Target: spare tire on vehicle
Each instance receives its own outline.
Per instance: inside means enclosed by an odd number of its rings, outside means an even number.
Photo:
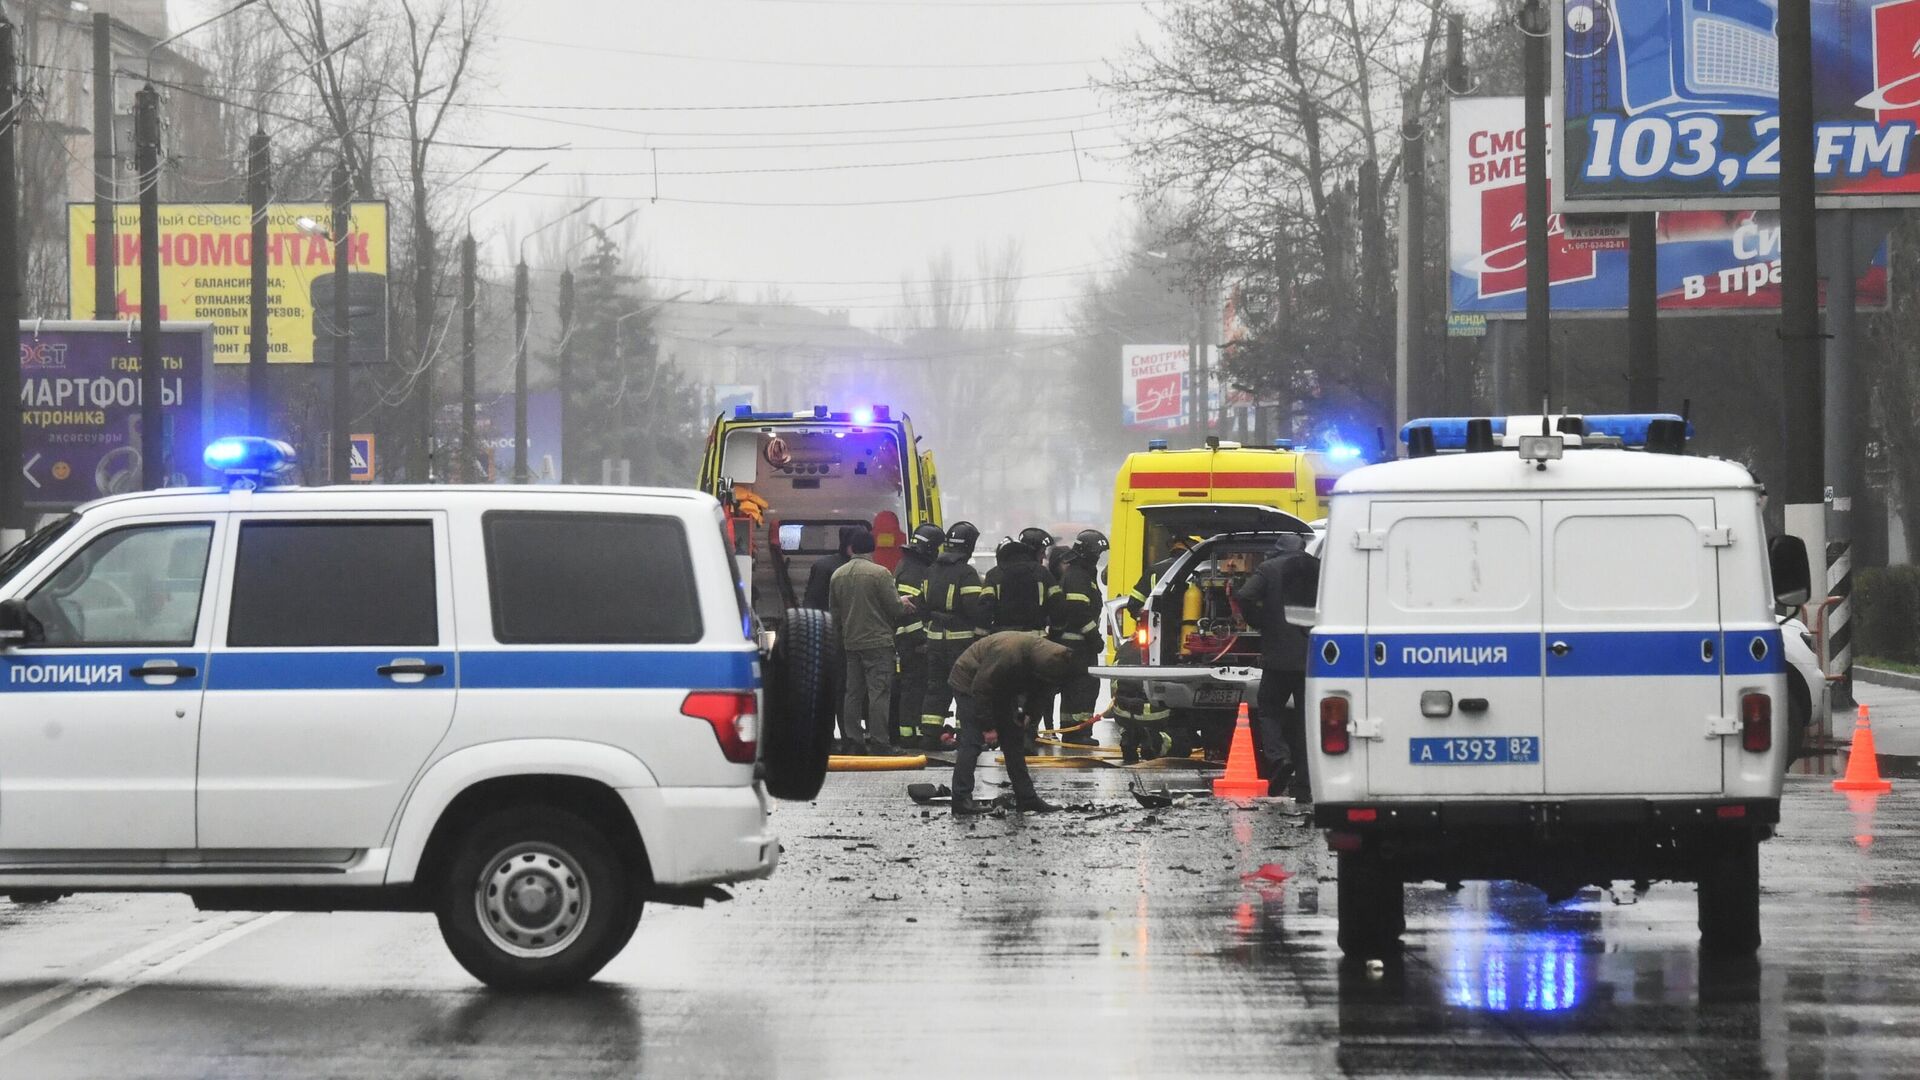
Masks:
[[[764,709],[761,754],[766,788],[774,797],[787,800],[814,799],[824,783],[832,743],[835,712],[834,674],[841,660],[829,613],[811,609],[788,609],[763,672]]]

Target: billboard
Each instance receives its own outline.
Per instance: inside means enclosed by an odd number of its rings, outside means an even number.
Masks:
[[[140,407],[142,402],[140,341],[123,323],[44,322],[24,323],[20,335],[22,454],[20,465],[27,485],[24,501],[37,508],[68,508],[104,496],[140,490],[142,473]],[[211,328],[203,324],[167,324],[161,334],[163,449],[169,456],[169,486],[202,483],[203,419],[206,409]]]
[[[1196,404],[1188,397],[1189,346],[1184,344],[1122,346],[1122,390],[1123,422],[1127,427],[1144,429],[1177,428],[1190,419],[1186,412]],[[1202,379],[1207,385],[1204,401],[1198,404],[1210,415],[1218,413],[1222,406],[1222,388],[1218,379],[1211,376],[1221,368],[1220,346],[1208,344],[1204,351]],[[1244,402],[1234,401],[1236,407]]]
[[[1560,0],[1554,5],[1553,100],[1559,157],[1557,207],[1564,209],[1664,209],[1683,203],[1702,208],[1755,208],[1777,200],[1779,169],[1778,51],[1775,27],[1778,0]],[[1812,0],[1816,189],[1825,207],[1920,204],[1920,171],[1914,134],[1920,118],[1920,0]]]
[[[251,208],[245,204],[169,204],[161,204],[159,226],[163,321],[205,321],[213,325],[215,364],[246,363],[250,339],[252,244]],[[330,305],[335,280],[333,243],[328,238],[303,231],[296,223],[303,217],[330,224],[332,211],[326,204],[274,204],[268,211],[269,362],[312,363],[316,340],[330,340],[330,308],[316,324],[315,295]],[[384,309],[389,255],[388,215],[385,203],[354,203],[348,274],[349,305]],[[93,203],[69,204],[69,307],[75,319],[92,317],[96,262]],[[141,304],[139,206],[125,203],[116,208],[114,246],[117,305],[120,317],[137,318]]]
[[[1519,97],[1456,97],[1450,101],[1448,258],[1450,311],[1500,317],[1524,315],[1526,288],[1524,134],[1524,100]],[[1779,309],[1780,232],[1775,211],[1706,209],[1665,212],[1656,216],[1659,306],[1662,312],[1765,312]],[[1578,221],[1555,213],[1548,224],[1550,297],[1555,313],[1624,311],[1627,306],[1627,254],[1624,244],[1607,239],[1608,227],[1580,230]],[[1884,243],[1857,283],[1857,307],[1885,308],[1888,298],[1888,257]]]

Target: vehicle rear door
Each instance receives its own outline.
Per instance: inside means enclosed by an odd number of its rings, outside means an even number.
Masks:
[[[335,852],[379,847],[408,787],[452,723],[458,680],[447,518],[441,511],[384,513],[235,514],[229,594],[218,615],[209,666],[199,750],[198,836],[201,849],[304,849]]]
[[[1547,501],[1544,510],[1546,673],[1546,789],[1553,794],[1677,794],[1718,792],[1722,778],[1722,741],[1707,736],[1708,724],[1722,713],[1722,652],[1717,559],[1727,534],[1717,529],[1712,499]]]
[[[1356,540],[1368,553],[1367,697],[1359,714],[1359,735],[1368,741],[1368,783],[1374,795],[1504,795],[1542,792],[1542,617],[1539,556],[1540,503],[1531,501],[1374,502],[1368,530]]]

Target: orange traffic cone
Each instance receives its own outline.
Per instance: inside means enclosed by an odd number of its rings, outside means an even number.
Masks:
[[[1891,790],[1891,783],[1880,776],[1872,730],[1870,726],[1869,707],[1863,704],[1858,707],[1858,715],[1845,775],[1833,782],[1833,788],[1840,791],[1885,793]]]
[[[1267,795],[1268,783],[1258,777],[1252,738],[1248,705],[1243,702],[1240,706],[1224,775],[1213,782],[1213,792],[1217,797],[1248,798]]]

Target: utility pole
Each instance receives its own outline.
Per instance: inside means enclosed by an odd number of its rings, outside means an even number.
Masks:
[[[1822,383],[1815,203],[1812,56],[1810,0],[1780,0],[1776,27],[1779,59],[1780,192],[1783,366],[1780,422],[1784,455],[1782,492],[1787,532],[1803,539],[1810,559],[1810,581],[1815,585],[1811,602],[1817,607],[1824,600],[1825,566],[1824,418],[1821,403]]]
[[[523,257],[516,266],[515,275],[514,309],[515,315],[514,410],[515,433],[514,437],[512,483],[521,484],[529,483],[527,415],[528,397],[527,342],[530,295],[529,268]]]
[[[1628,408],[1630,412],[1645,413],[1658,411],[1660,374],[1657,314],[1658,303],[1656,214],[1652,212],[1635,212],[1627,215],[1629,228],[1628,251]]]
[[[21,366],[19,358],[19,325],[21,305],[17,153],[17,75],[15,57],[15,27],[0,14],[0,331],[9,343],[0,366],[0,533],[24,532],[28,525],[25,509],[21,399]],[[11,547],[12,535],[0,536],[0,552]]]
[[[1526,0],[1520,24],[1523,35],[1525,97],[1526,309],[1526,410],[1549,397],[1551,389],[1549,266],[1548,241],[1549,213],[1546,101],[1549,92],[1547,39],[1550,25],[1542,0]]]
[[[1401,130],[1402,142],[1402,188],[1398,278],[1398,345],[1396,361],[1394,430],[1399,431],[1410,419],[1412,373],[1424,369],[1423,331],[1424,319],[1421,270],[1425,222],[1425,137],[1420,115],[1421,92],[1411,87],[1404,96]]]
[[[1468,385],[1464,391],[1455,383],[1460,382],[1454,369],[1452,353],[1453,343],[1451,337],[1443,335],[1441,339],[1441,352],[1438,374],[1437,400],[1433,404],[1436,411],[1444,416],[1470,410],[1471,380],[1463,380]],[[1466,95],[1472,89],[1469,69],[1464,55],[1464,15],[1450,13],[1448,20],[1445,75],[1445,83],[1450,96]]]
[[[465,483],[481,483],[485,478],[473,475],[476,458],[476,391],[477,369],[476,298],[477,252],[475,239],[469,232],[461,242],[461,296],[462,330],[461,381],[462,392],[461,413],[460,478]]]
[[[572,355],[571,343],[575,303],[575,279],[571,268],[562,272],[559,283],[558,312],[561,330],[558,351],[557,368],[560,420],[560,441],[561,463],[559,481],[566,484],[570,465],[574,461],[572,416],[573,390],[571,373]]]
[[[351,337],[348,275],[350,258],[351,190],[347,166],[344,157],[334,165],[332,173],[332,224],[334,289],[332,397],[330,483],[345,484],[351,480],[352,455],[351,438],[351,384],[350,373]]]
[[[164,486],[169,475],[164,425],[161,380],[161,330],[162,304],[160,277],[158,198],[160,140],[157,91],[149,83],[136,94],[135,134],[140,213],[140,403],[142,475],[142,490],[156,490]]]
[[[416,272],[414,281],[416,362],[421,365],[415,386],[418,403],[419,443],[409,472],[417,483],[421,478],[432,481],[434,431],[435,361],[438,353],[435,344],[435,240],[424,197],[415,196],[413,229],[415,241]]]
[[[268,283],[270,255],[268,221],[268,208],[271,197],[271,141],[262,126],[250,137],[248,148],[248,190],[251,218],[250,263],[250,333],[247,378],[248,402],[248,432],[258,435],[268,434],[270,424],[268,315],[270,306]]]
[[[1854,500],[1865,494],[1854,486],[1864,449],[1854,410],[1856,385],[1856,306],[1855,227],[1853,211],[1839,210],[1826,216],[1826,271],[1827,337],[1825,344],[1824,480],[1827,507],[1824,575],[1813,579],[1825,587],[1821,595],[1841,598],[1827,619],[1826,670],[1839,678],[1832,685],[1833,703],[1841,708],[1855,705],[1852,693],[1852,616]]]
[[[114,103],[111,42],[111,18],[106,12],[95,12],[92,19],[93,77],[93,138],[95,227],[94,232],[95,266],[94,316],[98,321],[118,318],[116,230],[115,212],[117,200],[114,137]]]

